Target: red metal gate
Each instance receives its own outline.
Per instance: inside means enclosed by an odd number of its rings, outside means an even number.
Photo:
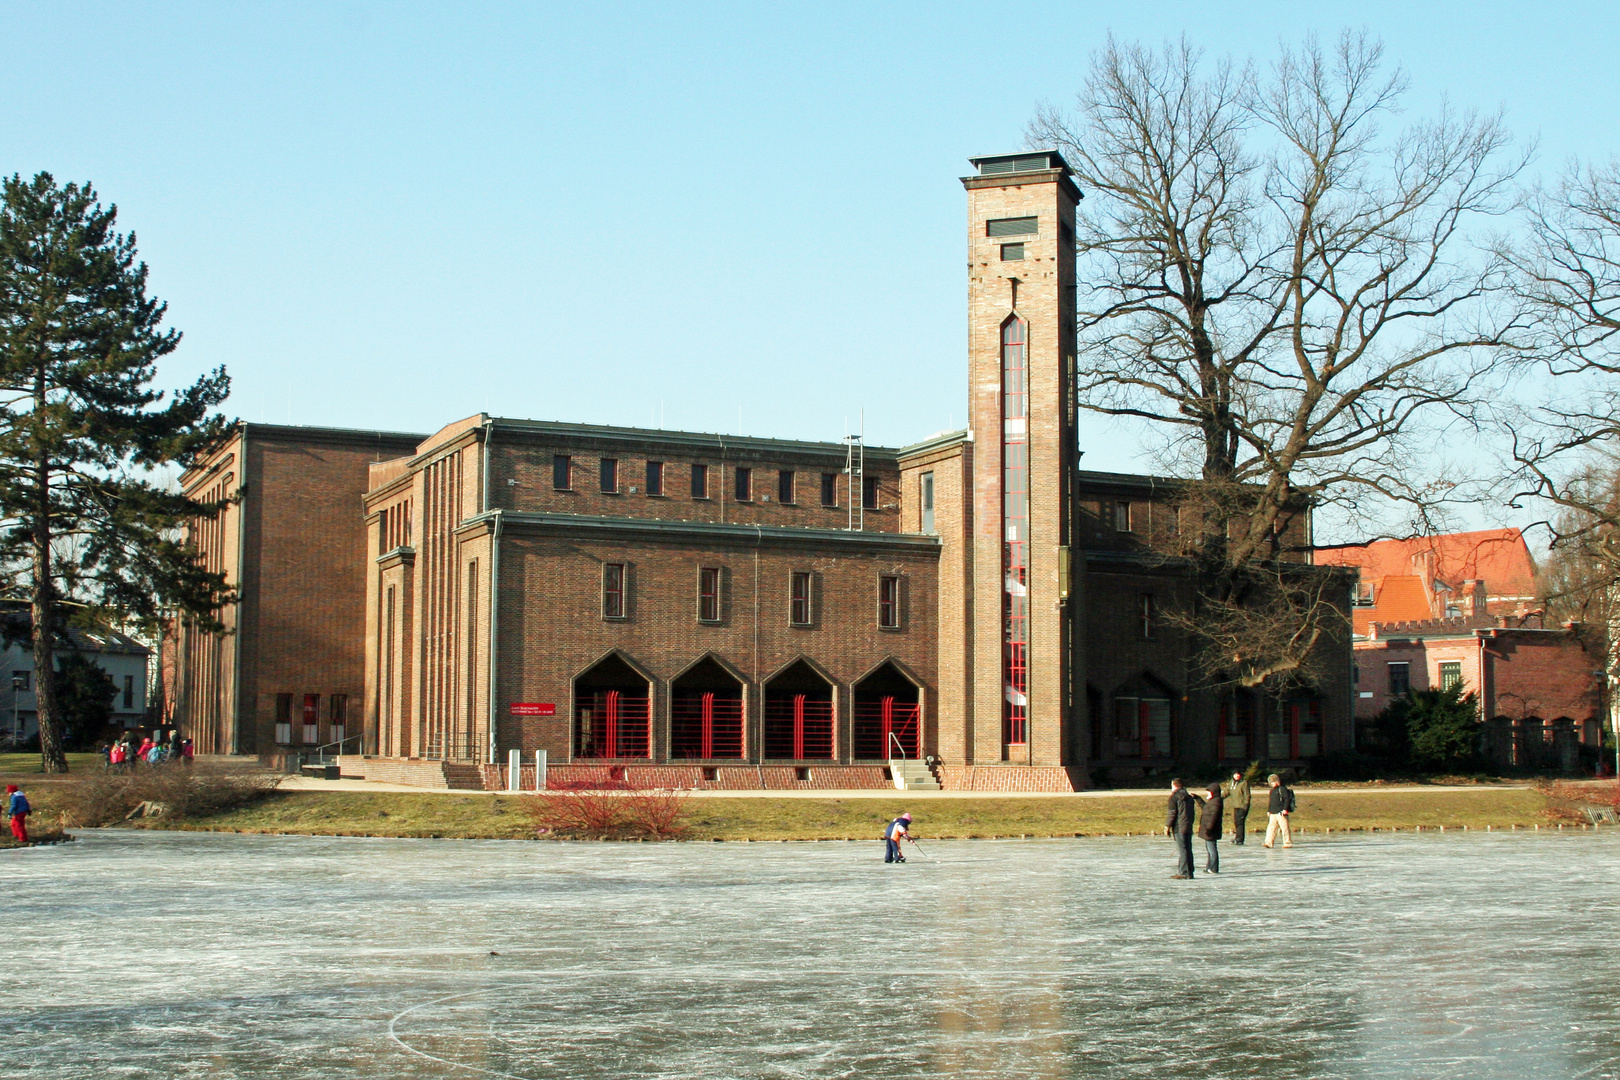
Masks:
[[[854,707],[854,757],[864,759],[884,759],[896,756],[915,758],[920,757],[920,704],[902,701],[891,695],[869,698],[857,695]]]
[[[743,757],[743,715],[741,695],[713,691],[689,691],[676,690],[672,699],[671,720],[671,753],[674,758],[694,759],[739,758]]]
[[[599,691],[582,696],[579,700],[576,718],[576,758],[650,758],[650,713],[649,700],[645,692],[615,689]]]
[[[831,698],[813,697],[805,693],[773,694],[767,692],[765,711],[765,757],[771,758],[813,759],[828,760],[834,757],[833,712]]]

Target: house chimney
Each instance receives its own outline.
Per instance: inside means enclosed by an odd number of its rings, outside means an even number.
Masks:
[[[1479,618],[1487,613],[1487,594],[1485,582],[1481,579],[1472,579],[1462,582],[1463,604],[1465,613],[1468,618]]]

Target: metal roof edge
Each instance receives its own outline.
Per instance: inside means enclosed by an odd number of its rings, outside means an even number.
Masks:
[[[921,534],[865,532],[763,525],[561,514],[526,511],[499,510],[485,512],[467,517],[457,526],[458,530],[493,521],[498,513],[506,525],[576,533],[585,532],[603,535],[614,533],[658,535],[671,538],[704,536],[732,540],[769,541],[779,543],[826,543],[889,548],[910,548],[937,553],[943,548],[938,537]]]

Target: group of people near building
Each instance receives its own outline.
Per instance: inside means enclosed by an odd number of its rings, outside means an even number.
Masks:
[[[1187,790],[1184,779],[1172,779],[1165,833],[1177,842],[1178,868],[1172,879],[1189,880],[1194,877],[1192,840],[1195,834],[1206,843],[1205,873],[1219,874],[1219,842],[1223,834],[1223,824],[1226,805],[1230,802],[1232,810],[1233,844],[1245,844],[1248,814],[1252,803],[1250,785],[1244,773],[1234,772],[1230,781],[1206,788],[1207,797],[1201,797]],[[1295,807],[1295,795],[1275,772],[1267,777],[1269,791],[1267,804],[1268,820],[1264,846],[1272,849],[1280,838],[1283,848],[1293,847],[1289,818]]]
[[[105,769],[117,771],[128,771],[138,764],[158,765],[168,761],[178,761],[190,766],[193,760],[193,747],[191,739],[182,737],[176,728],[166,743],[160,739],[154,740],[149,734],[137,745],[134,733],[125,734],[122,738],[100,747]]]

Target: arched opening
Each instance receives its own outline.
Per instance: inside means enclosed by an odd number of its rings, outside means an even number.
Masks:
[[[602,660],[575,680],[574,748],[576,758],[650,758],[650,694],[647,680],[616,654]]]
[[[1255,744],[1254,735],[1256,712],[1254,692],[1244,689],[1237,689],[1229,693],[1220,703],[1217,755],[1220,760],[1245,761],[1254,756]]]
[[[711,657],[707,657],[674,680],[671,687],[671,757],[677,759],[737,759],[743,757],[743,704],[742,683]]]
[[[1280,720],[1281,730],[1274,730],[1268,735],[1268,758],[1295,760],[1316,756],[1321,753],[1322,717],[1322,703],[1319,697],[1302,695],[1289,698],[1283,704]]]
[[[853,730],[853,756],[859,759],[916,758],[921,756],[921,720],[918,688],[890,663],[885,663],[854,687]]]
[[[801,659],[766,683],[764,691],[764,757],[775,758],[831,760],[834,756],[833,687]]]
[[[1122,686],[1113,696],[1113,725],[1111,747],[1115,759],[1160,760],[1172,758],[1175,751],[1173,733],[1173,696],[1167,687],[1149,676],[1142,676]]]

